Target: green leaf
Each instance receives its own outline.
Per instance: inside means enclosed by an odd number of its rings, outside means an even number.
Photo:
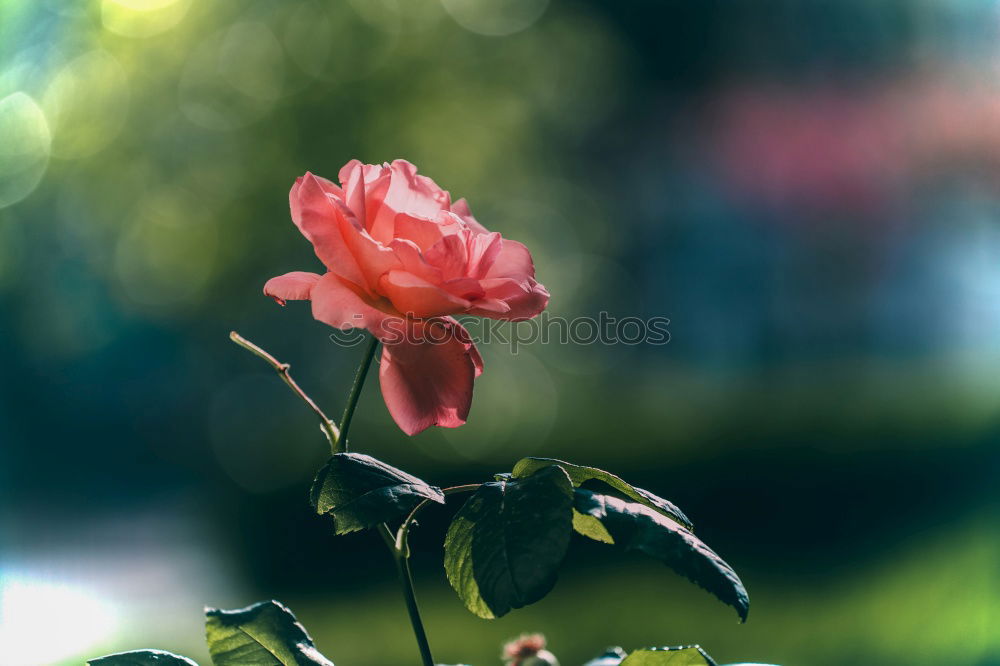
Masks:
[[[146,649],[117,653],[93,659],[87,662],[88,666],[198,666],[194,661],[186,657],[160,650]]]
[[[425,499],[444,504],[444,496],[440,489],[429,485],[420,479],[367,455],[352,453],[338,453],[333,456],[317,475],[310,492],[312,503],[318,514],[329,514],[333,518],[336,534],[344,534],[373,527],[385,522],[400,520]]]
[[[610,487],[634,501],[658,512],[690,530],[694,528],[691,522],[676,505],[648,491],[633,486],[614,474],[597,468],[577,465],[556,459],[530,457],[522,459],[515,464],[512,477],[517,478],[529,475],[538,469],[554,464],[564,468],[576,488],[589,481],[596,481]],[[583,533],[586,537],[591,535]]]
[[[625,501],[613,496],[599,494],[579,487],[574,493],[574,504],[576,511],[601,521],[616,545],[627,550],[640,552],[660,560],[735,609],[742,620],[746,620],[749,607],[749,599],[741,580],[732,568],[691,532],[646,506]]]
[[[215,666],[334,666],[315,647],[312,640],[290,610],[274,600],[255,604],[246,608],[234,610],[206,609],[206,635],[211,658]]]
[[[527,477],[484,483],[468,500],[452,521],[445,539],[445,568],[449,581],[469,610],[478,616],[489,619],[502,616],[511,610],[536,602],[546,595],[555,584],[558,568],[566,553],[572,530],[572,484],[564,470],[557,466],[547,466]]]
[[[592,516],[583,514],[575,509],[573,511],[573,529],[580,534],[597,541],[609,544],[614,544],[614,540],[601,521]]]
[[[690,646],[655,648],[637,650],[627,657],[624,651],[619,648],[610,648],[602,655],[588,662],[583,666],[716,666],[716,662],[698,645]],[[776,666],[767,664],[749,663],[729,664],[722,666]]]
[[[621,666],[717,666],[716,662],[710,657],[698,646],[686,646],[684,647],[673,647],[646,649],[634,651],[625,659],[621,662]]]

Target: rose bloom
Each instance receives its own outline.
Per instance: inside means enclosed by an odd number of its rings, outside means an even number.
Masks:
[[[482,360],[466,329],[450,315],[469,314],[510,321],[526,320],[539,314],[547,305],[550,294],[536,280],[532,257],[524,245],[488,231],[475,220],[464,198],[452,203],[450,194],[404,159],[381,165],[367,165],[353,159],[339,171],[340,186],[310,173],[298,179],[290,191],[291,217],[326,268],[326,273],[293,272],[268,280],[263,291],[282,305],[289,299],[311,300],[314,318],[338,329],[365,328],[383,343],[379,374],[382,393],[392,418],[404,432],[413,435],[431,426],[455,427],[465,423],[470,407],[474,380],[483,370]]]

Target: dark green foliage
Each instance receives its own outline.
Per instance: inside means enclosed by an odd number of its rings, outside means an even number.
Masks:
[[[591,489],[611,495],[610,488],[631,500],[650,508],[673,520],[683,526],[692,529],[692,523],[676,505],[646,490],[633,486],[614,474],[594,467],[582,466],[555,459],[528,457],[516,462],[513,471],[513,477],[517,478],[529,475],[538,469],[555,464],[564,468],[576,488],[586,483],[590,486],[595,485],[587,482],[596,482],[606,487],[592,487]]]
[[[340,453],[333,456],[317,475],[310,492],[312,504],[319,514],[328,514],[333,518],[336,534],[344,534],[373,527],[383,523],[402,519],[417,505],[426,499],[444,504],[444,496],[439,488],[431,486],[420,479],[367,455],[352,453]]]
[[[258,603],[243,609],[233,610],[206,609],[206,637],[211,657],[215,666],[333,666],[332,662],[319,653],[303,627],[285,606],[273,600]]]
[[[600,494],[578,487],[574,493],[574,508],[582,515],[600,521],[615,545],[630,551],[637,551],[658,559],[734,608],[742,620],[746,621],[749,605],[749,599],[741,580],[730,566],[691,532],[646,506],[626,501],[612,496]]]
[[[572,530],[572,484],[564,469],[551,465],[521,478],[484,483],[466,503],[455,517],[447,533],[445,544],[445,568],[449,581],[470,611],[483,618],[499,617],[514,609],[536,602],[547,594],[555,584],[558,567],[564,558]]]

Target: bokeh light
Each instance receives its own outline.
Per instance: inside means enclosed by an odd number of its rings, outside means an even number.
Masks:
[[[124,71],[114,56],[103,50],[95,50],[77,57],[65,65],[48,86],[42,99],[42,105],[53,131],[52,152],[56,157],[71,159],[89,157],[109,144],[116,136],[126,121],[129,108],[129,85]]]
[[[14,204],[28,196],[37,186],[45,172],[50,157],[51,137],[46,118],[38,104],[26,93],[16,92],[0,99],[0,208]]]
[[[209,36],[193,51],[184,69],[179,86],[180,106],[186,117],[195,124],[213,130],[233,130],[257,121],[267,113],[282,95],[285,75],[285,63],[282,48],[270,27],[260,21],[247,21],[234,24]]]
[[[185,16],[194,0],[101,0],[101,24],[109,31],[126,37],[143,38],[159,34],[176,26]]]
[[[198,207],[195,200],[167,190],[149,193],[140,201],[120,239],[116,252],[115,263],[120,288],[134,303],[155,308],[172,308],[199,301],[210,280],[219,235],[211,220],[195,213]]]
[[[458,24],[470,31],[487,36],[505,36],[524,30],[540,18],[548,6],[549,0],[499,0],[495,2],[486,3],[473,0],[441,0],[442,4]]]
[[[347,0],[347,4],[365,21],[376,28],[389,33],[412,32],[420,32],[433,28],[437,22],[443,19],[445,15],[439,0]]]
[[[64,660],[97,648],[114,637],[119,621],[115,607],[94,591],[67,584],[23,577],[15,572],[0,570],[0,643],[3,647],[3,663],[25,666],[44,666]]]

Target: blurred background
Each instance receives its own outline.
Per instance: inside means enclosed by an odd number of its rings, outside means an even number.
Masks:
[[[320,265],[287,216],[287,189],[306,169],[333,178],[343,162],[407,158],[471,206],[484,225],[530,245],[554,315],[669,316],[671,342],[664,346],[485,346],[486,365],[468,426],[407,438],[391,423],[373,380],[367,387],[352,434],[356,446],[440,485],[483,480],[528,454],[605,467],[678,503],[696,522],[699,534],[741,573],[753,600],[749,622],[655,562],[619,556],[601,544],[576,542],[554,593],[540,603],[491,623],[469,615],[449,588],[439,562],[448,509],[427,518],[415,536],[417,585],[436,658],[443,663],[497,664],[501,641],[526,630],[543,631],[564,665],[580,664],[608,645],[702,644],[720,660],[805,665],[1000,665],[1000,4],[992,0],[216,0],[0,0],[0,652],[3,666],[63,665],[116,650],[158,646],[208,662],[203,644],[202,605],[234,607],[273,597],[290,605],[333,661],[348,666],[418,663],[387,553],[373,534],[337,538],[307,504],[307,488],[327,449],[312,417],[265,365],[226,339],[234,328],[291,364],[296,378],[332,413],[339,413],[361,350],[337,347],[303,303],[280,309],[260,293],[267,277]]]

